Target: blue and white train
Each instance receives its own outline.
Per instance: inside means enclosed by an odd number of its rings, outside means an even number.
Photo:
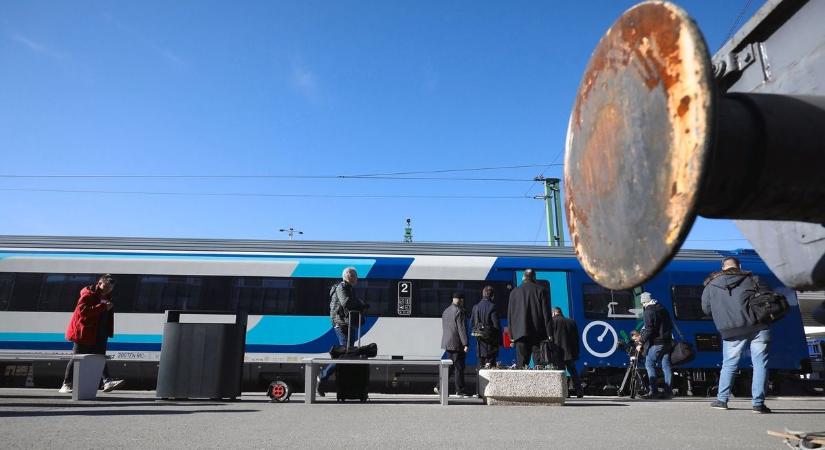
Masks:
[[[166,309],[247,311],[248,315],[244,376],[245,389],[262,388],[275,378],[301,386],[301,357],[324,355],[335,341],[328,314],[328,291],[346,266],[357,268],[360,278],[356,293],[371,305],[363,329],[363,343],[377,342],[380,357],[411,358],[437,358],[442,356],[440,315],[456,290],[465,293],[467,309],[475,305],[485,284],[494,286],[499,315],[505,322],[509,291],[520,282],[523,269],[535,268],[538,279],[549,287],[551,306],[558,306],[578,323],[582,341],[579,365],[592,394],[616,384],[628,361],[621,345],[631,330],[641,328],[638,292],[649,291],[670,311],[683,337],[697,348],[697,358],[680,370],[682,391],[697,390],[713,385],[721,360],[720,341],[712,321],[701,312],[700,301],[703,279],[719,267],[720,258],[728,252],[682,250],[660,275],[636,290],[610,291],[594,283],[583,271],[570,248],[389,243],[125,238],[89,238],[0,236],[0,362],[4,385],[18,384],[22,373],[30,386],[57,386],[64,366],[58,361],[35,361],[27,368],[3,358],[2,354],[38,353],[39,357],[69,353],[72,345],[64,340],[64,331],[82,286],[93,284],[99,273],[113,273],[118,281],[114,296],[117,311],[115,335],[108,347],[112,372],[127,379],[132,387],[154,388]],[[787,295],[793,311],[775,324],[770,363],[774,380],[782,374],[796,374],[807,367],[807,348],[795,292],[783,287],[754,252],[735,252],[745,267]],[[403,366],[376,370],[372,375],[373,389],[386,392],[412,392],[431,388],[436,374]],[[513,362],[513,350],[503,349],[499,358],[504,365]],[[468,357],[468,372],[475,369],[475,341]]]

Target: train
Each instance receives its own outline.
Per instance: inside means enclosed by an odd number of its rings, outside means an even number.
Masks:
[[[111,374],[126,379],[131,389],[155,389],[166,310],[245,312],[248,316],[243,377],[244,390],[264,390],[272,380],[281,380],[297,391],[303,390],[303,357],[324,356],[336,342],[329,318],[329,287],[340,280],[344,267],[355,267],[360,279],[355,292],[370,305],[362,329],[362,344],[377,343],[380,357],[402,359],[443,357],[440,316],[456,291],[464,293],[468,310],[480,299],[483,286],[494,287],[496,308],[506,332],[508,293],[521,282],[523,271],[531,267],[550,294],[550,304],[578,322],[581,354],[577,363],[588,394],[613,394],[629,361],[623,349],[631,330],[642,327],[639,293],[649,291],[670,312],[682,338],[696,349],[696,359],[678,368],[675,386],[682,395],[709,395],[722,362],[720,339],[711,319],[702,313],[700,301],[704,277],[718,269],[721,258],[734,254],[744,266],[788,298],[792,311],[772,326],[774,335],[769,366],[774,392],[809,369],[810,364],[796,292],[783,286],[754,251],[681,250],[665,269],[645,284],[628,290],[609,290],[595,283],[584,271],[570,247],[406,243],[183,239],[91,237],[0,236],[0,385],[58,388],[71,346],[63,334],[82,287],[93,284],[100,273],[111,273],[118,281],[113,295],[116,313],[115,334],[107,347]],[[404,365],[372,369],[370,385],[375,392],[400,393],[431,392],[437,373]],[[467,359],[468,382],[472,384],[477,363],[474,338]],[[515,350],[502,347],[499,358],[502,365],[512,364]],[[34,354],[31,362],[4,356]]]

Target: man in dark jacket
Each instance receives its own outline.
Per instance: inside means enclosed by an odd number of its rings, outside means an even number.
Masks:
[[[516,362],[517,367],[528,367],[532,355],[536,365],[545,365],[550,361],[543,361],[540,355],[540,343],[545,340],[552,341],[553,327],[549,311],[550,305],[548,290],[536,283],[535,270],[528,269],[524,272],[522,285],[514,289],[510,294],[508,308],[509,332],[517,353]]]
[[[553,349],[552,353],[555,366],[568,370],[573,382],[576,395],[579,399],[583,397],[580,379],[576,367],[576,361],[579,356],[579,334],[576,322],[572,319],[566,318],[559,307],[554,307],[552,311],[552,315],[554,338]]]
[[[501,343],[501,329],[494,301],[494,291],[493,287],[488,285],[483,288],[482,293],[482,299],[473,307],[471,315],[471,329],[476,330],[485,329],[487,334],[493,340],[485,340],[481,337],[477,337],[477,344],[479,364],[479,368],[487,368],[495,366]]]
[[[108,339],[114,335],[114,305],[111,300],[111,294],[115,285],[112,275],[106,274],[100,277],[95,285],[85,287],[81,290],[77,305],[72,315],[65,335],[67,340],[74,343],[72,351],[73,354],[106,354]],[[63,384],[60,389],[59,393],[71,393],[73,381],[73,360],[69,360],[65,371]],[[103,392],[109,392],[123,384],[124,380],[111,378],[104,362],[103,373]]]
[[[705,313],[712,316],[715,325],[722,337],[723,364],[720,373],[719,385],[717,398],[711,406],[717,409],[726,409],[732,383],[741,355],[745,348],[749,347],[753,366],[752,389],[752,407],[754,413],[771,413],[770,409],[764,404],[767,376],[768,348],[771,337],[768,325],[758,323],[748,310],[747,302],[750,297],[761,289],[757,278],[749,272],[742,271],[737,257],[725,257],[722,262],[722,270],[711,274],[706,280],[702,296],[702,308]]]
[[[469,395],[465,390],[465,382],[464,375],[466,354],[468,350],[468,339],[467,335],[465,314],[463,308],[464,297],[463,293],[457,292],[452,295],[452,303],[444,311],[442,315],[442,337],[441,346],[448,354],[453,363],[452,367],[455,387],[457,396],[464,397],[469,397]]]
[[[656,397],[657,391],[656,362],[661,363],[665,384],[663,393],[657,397],[667,399],[672,398],[672,371],[670,361],[670,353],[672,346],[672,323],[669,313],[647,292],[643,292],[640,297],[641,303],[644,309],[644,326],[640,333],[639,342],[640,346],[645,348],[645,367],[647,371],[649,380],[649,391],[641,397],[646,398]]]
[[[330,291],[330,318],[336,338],[340,346],[352,345],[357,337],[358,317],[367,308],[366,304],[355,296],[354,289],[358,281],[357,270],[353,267],[346,267],[342,274],[342,281],[335,285]],[[325,392],[321,388],[321,382],[330,378],[335,368],[335,364],[330,364],[323,369],[316,380],[316,391],[319,396],[325,396]],[[349,341],[346,339],[349,334]]]

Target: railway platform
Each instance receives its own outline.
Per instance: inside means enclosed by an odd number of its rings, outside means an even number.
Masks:
[[[336,404],[334,396],[320,399],[314,406],[304,405],[302,393],[294,394],[289,403],[270,403],[264,393],[245,393],[239,401],[155,401],[153,391],[119,391],[101,394],[96,401],[72,402],[69,396],[57,394],[57,389],[0,389],[0,436],[3,448],[332,448],[550,448],[745,448],[756,449],[785,448],[781,439],[767,435],[767,430],[825,430],[825,397],[791,397],[769,398],[767,403],[775,414],[753,415],[748,399],[733,399],[728,412],[710,409],[710,399],[698,398],[650,401],[611,397],[571,398],[563,407],[484,406],[479,399],[451,399],[448,407],[439,406],[435,395],[371,395],[369,403]]]

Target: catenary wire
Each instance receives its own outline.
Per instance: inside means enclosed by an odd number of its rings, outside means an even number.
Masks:
[[[397,198],[418,199],[532,199],[532,197],[513,195],[423,195],[399,194],[315,194],[293,193],[253,193],[231,192],[186,192],[164,191],[125,191],[103,190],[61,189],[0,188],[0,191],[13,192],[65,193],[96,194],[127,195],[183,196],[237,197],[306,198],[372,198],[377,199],[384,198],[393,199]]]

